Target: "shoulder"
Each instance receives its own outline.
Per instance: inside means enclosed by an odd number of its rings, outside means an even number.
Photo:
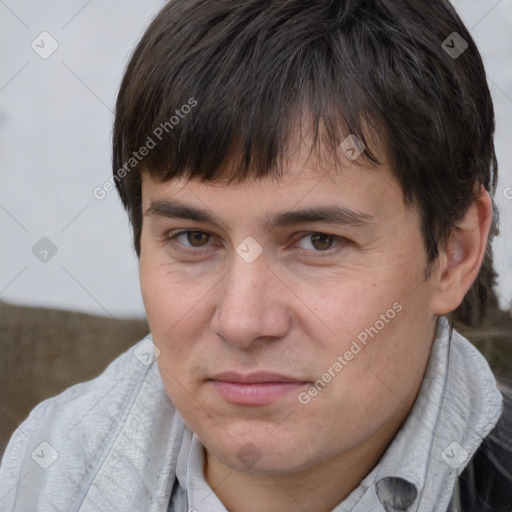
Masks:
[[[460,501],[460,510],[467,512],[512,512],[512,388],[509,384],[501,383],[499,387],[503,397],[503,412],[495,427],[491,432],[482,442],[479,448],[460,476],[458,482]]]
[[[155,441],[143,439],[144,433],[137,429],[140,422],[151,428],[151,422],[171,422],[176,412],[164,390],[158,370],[151,341],[146,338],[114,360],[101,375],[94,379],[69,388],[61,394],[38,405],[18,428],[9,442],[0,467],[0,509],[5,510],[43,510],[51,509],[40,500],[51,495],[52,507],[72,509],[72,503],[83,498],[95,481],[104,466],[115,464],[111,459],[121,458],[120,442],[127,444],[126,438],[134,437],[131,449],[145,451],[144,443]],[[148,409],[152,416],[146,417]],[[34,493],[34,488],[42,492]]]

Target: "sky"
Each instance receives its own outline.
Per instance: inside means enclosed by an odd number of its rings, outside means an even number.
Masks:
[[[18,304],[60,308],[118,317],[144,317],[144,311],[139,287],[137,261],[132,245],[130,225],[115,191],[108,192],[103,199],[94,198],[93,191],[111,176],[111,136],[114,104],[123,71],[130,54],[149,22],[165,2],[161,0],[0,0],[0,188],[0,299]],[[512,300],[512,45],[512,0],[455,0],[453,4],[468,27],[482,54],[496,111],[496,144],[500,177],[496,197],[501,219],[501,232],[494,244],[499,283],[497,290],[502,308],[508,309]]]

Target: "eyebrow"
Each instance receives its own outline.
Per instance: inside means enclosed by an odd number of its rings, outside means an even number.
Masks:
[[[350,226],[361,227],[372,223],[373,217],[368,214],[354,211],[347,208],[334,205],[305,208],[291,211],[273,213],[266,216],[265,221],[267,229],[271,230],[277,227],[284,227],[299,224],[319,222],[340,226]],[[228,231],[231,231],[230,227],[215,216],[210,211],[181,203],[177,201],[159,200],[152,201],[146,212],[145,216],[156,215],[171,218],[178,218],[219,225]]]

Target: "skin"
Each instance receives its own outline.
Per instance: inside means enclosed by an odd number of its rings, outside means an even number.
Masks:
[[[382,154],[380,168],[371,168],[360,159],[354,163],[342,156],[336,171],[309,158],[302,149],[286,162],[281,180],[268,178],[230,185],[179,179],[159,183],[146,172],[142,175],[142,206],[144,214],[141,239],[140,284],[154,342],[161,351],[157,361],[167,393],[191,429],[198,435],[205,447],[205,478],[221,501],[232,512],[312,510],[328,512],[346,498],[375,465],[411,409],[418,392],[429,357],[438,316],[456,309],[476,276],[483,257],[490,224],[490,199],[485,190],[459,223],[432,270],[429,280],[424,279],[427,265],[418,211],[404,203],[401,190]],[[301,380],[299,387],[272,403],[260,406],[232,404],[222,397],[210,379],[223,370],[245,374],[268,370]],[[325,205],[341,206],[369,217],[365,223],[338,225],[326,222],[305,222],[268,229],[265,220],[269,214]],[[298,391],[307,391],[347,351],[360,332],[373,325],[396,303],[402,308],[306,405],[298,400]],[[207,210],[214,222],[169,217],[147,210],[158,201],[169,201]],[[264,250],[252,263],[246,262],[235,250],[250,235]],[[252,466],[236,454],[247,450],[258,461]],[[178,230],[200,231],[207,234],[174,236]]]

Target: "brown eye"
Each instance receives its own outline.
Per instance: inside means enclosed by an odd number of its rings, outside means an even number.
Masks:
[[[310,235],[311,242],[314,248],[320,251],[327,250],[331,248],[334,241],[334,238],[330,235],[319,233]]]
[[[330,254],[331,250],[343,248],[347,242],[344,238],[320,232],[310,232],[300,238],[297,244],[301,249],[301,254],[304,255],[318,255],[323,252]]]
[[[199,231],[190,231],[186,233],[187,239],[187,240],[191,246],[196,247],[201,247],[207,244],[209,239],[209,235],[206,233]]]

